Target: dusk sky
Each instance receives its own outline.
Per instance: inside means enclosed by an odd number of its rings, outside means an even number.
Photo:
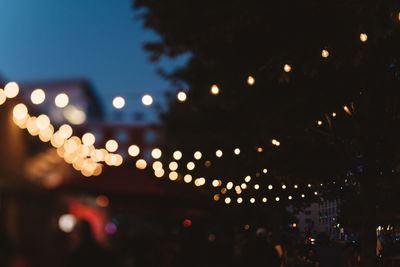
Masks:
[[[6,80],[14,80],[18,82],[29,82],[70,78],[84,78],[91,82],[101,98],[108,115],[113,114],[112,97],[119,95],[125,97],[127,104],[123,111],[125,118],[131,118],[134,112],[145,112],[145,121],[154,121],[157,116],[153,107],[144,107],[141,103],[142,94],[149,93],[153,96],[156,103],[163,103],[164,92],[171,88],[170,84],[159,76],[155,71],[160,67],[170,70],[179,65],[184,64],[184,58],[176,60],[163,59],[159,64],[153,64],[148,61],[148,55],[142,48],[144,43],[158,38],[154,32],[142,29],[142,22],[135,18],[136,14],[132,7],[132,0],[121,0],[115,1],[99,0],[1,0],[0,33],[2,41],[0,43],[0,76]]]

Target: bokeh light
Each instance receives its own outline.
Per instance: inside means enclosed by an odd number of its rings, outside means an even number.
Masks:
[[[128,150],[128,154],[133,157],[134,157],[138,156],[140,152],[140,148],[136,145],[133,145],[129,146]]]
[[[119,96],[118,96],[114,98],[112,104],[113,102],[113,106],[117,109],[122,109],[125,105],[125,99],[123,97]]]
[[[254,85],[255,81],[254,77],[250,76],[249,76],[247,80],[247,83],[250,85]]]
[[[112,139],[111,139],[107,141],[105,145],[105,147],[109,152],[113,152],[117,151],[118,147],[118,145],[117,141],[116,141]]]
[[[109,204],[109,198],[107,196],[103,195],[100,195],[96,197],[96,204],[101,207],[107,207]]]
[[[72,136],[73,132],[73,130],[71,126],[67,124],[63,124],[59,129],[59,133],[62,138],[67,139]]]
[[[159,159],[162,155],[162,151],[158,148],[154,148],[151,153],[151,154],[154,159]]]
[[[143,96],[142,99],[142,103],[147,106],[151,105],[153,103],[153,99],[151,95],[147,94]]]
[[[177,98],[180,102],[182,102],[186,101],[187,97],[187,94],[185,92],[181,91],[179,93],[178,91]]]
[[[61,215],[58,221],[59,228],[64,232],[68,233],[72,232],[77,222],[77,220],[75,216],[71,214],[63,214],[65,215]]]
[[[41,89],[36,89],[32,91],[31,96],[31,102],[36,105],[41,104],[45,101],[46,96],[44,91]]]
[[[84,145],[89,146],[93,145],[95,142],[95,137],[92,133],[88,132],[89,133],[85,133],[82,137],[82,142]]]
[[[180,151],[175,151],[173,154],[173,158],[176,160],[180,160],[182,157],[182,152]]]
[[[17,96],[19,92],[19,87],[17,83],[15,82],[10,82],[6,84],[4,88],[4,92],[7,98],[13,98]]]
[[[292,68],[291,65],[287,64],[285,64],[284,67],[284,71],[286,72],[290,72]]]
[[[210,90],[211,94],[215,95],[219,94],[220,91],[217,85],[213,84],[215,85],[212,85]]]
[[[138,159],[136,162],[136,167],[139,169],[145,169],[147,166],[147,162],[143,159]]]
[[[13,110],[13,115],[16,119],[21,120],[27,117],[28,113],[28,110],[25,104],[20,103],[15,106]]]
[[[60,108],[63,108],[67,106],[69,102],[69,98],[67,94],[63,93],[61,93],[57,95],[55,99],[55,105]]]

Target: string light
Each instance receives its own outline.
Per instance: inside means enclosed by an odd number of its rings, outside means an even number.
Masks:
[[[241,186],[241,187],[243,190],[247,188],[247,184],[246,183],[242,183]]]
[[[318,120],[317,123],[320,127],[323,123],[321,120]]]
[[[243,200],[240,196],[238,199],[237,197],[237,203],[240,204],[244,201]]]
[[[197,160],[200,160],[202,156],[202,153],[200,151],[196,151],[194,154],[194,158]]]
[[[231,200],[228,196],[226,199],[225,197],[225,202],[226,204],[230,204],[231,202]]]
[[[125,99],[123,97],[119,96],[118,96],[114,98],[112,102],[113,106],[117,109],[122,109],[125,105]]]
[[[265,197],[263,197],[262,200],[263,203],[266,203],[267,202],[267,198]]]
[[[223,153],[221,150],[217,150],[216,153],[217,158],[218,157],[222,157]]]
[[[337,114],[334,112],[332,113],[332,117],[336,117]]]
[[[158,169],[160,170],[156,170],[154,173],[157,178],[160,178],[164,176],[165,172],[163,169]]]
[[[268,187],[269,190],[272,190],[273,188],[272,184],[271,186],[270,184]]]
[[[269,171],[267,169],[263,169],[263,173],[265,174]]]
[[[361,42],[366,42],[368,38],[367,34],[366,33],[362,33],[361,32],[360,37]]]
[[[159,159],[162,155],[162,151],[158,148],[154,148],[151,153],[151,156],[155,159]]]
[[[285,64],[284,67],[284,71],[288,73],[289,72],[290,72],[292,68],[289,64]]]
[[[153,103],[153,99],[151,95],[147,94],[145,94],[142,98],[142,102],[145,106],[149,106]]]
[[[174,181],[178,179],[178,175],[177,172],[173,171],[169,173],[169,179],[172,181]]]
[[[255,184],[254,187],[255,190],[258,190],[260,186],[257,184]]]
[[[180,102],[182,102],[186,101],[187,97],[187,94],[185,92],[181,91],[179,93],[178,91],[177,98]]]
[[[67,124],[62,124],[64,125],[60,126],[59,131],[61,137],[65,139],[67,139],[72,136],[73,130],[71,126]]]
[[[57,95],[55,99],[55,105],[59,108],[63,108],[67,106],[69,102],[69,98],[67,94],[63,93],[61,93]]]
[[[140,152],[140,148],[136,145],[133,145],[129,146],[128,150],[128,154],[133,157],[134,157],[138,156]]]
[[[142,170],[146,168],[147,166],[147,162],[143,159],[138,159],[136,162],[136,166],[138,169],[142,169]]]
[[[228,182],[226,186],[227,189],[230,190],[233,188],[233,183],[232,182]]]
[[[248,182],[247,183],[251,181],[251,176],[246,176],[244,180],[246,181],[244,182]]]
[[[241,151],[240,150],[239,148],[235,148],[234,150],[234,154],[239,155]]]
[[[118,147],[118,145],[117,141],[116,141],[112,139],[111,139],[107,141],[105,145],[105,147],[108,151],[112,153],[113,152],[117,151]]]
[[[289,195],[288,198],[290,200],[292,200],[292,196]]]
[[[219,187],[221,185],[221,181],[220,180],[216,180],[216,179],[212,181],[212,186],[215,187]]]
[[[45,101],[46,96],[44,91],[41,89],[36,89],[32,91],[31,96],[31,102],[36,105],[41,104]]]
[[[189,170],[193,170],[195,168],[195,164],[192,162],[188,162],[187,165],[187,169]]]
[[[214,84],[214,86],[213,84],[210,90],[211,94],[215,95],[219,94],[219,90],[220,91],[217,85]]]
[[[173,154],[173,158],[176,160],[180,160],[182,157],[182,152],[180,151],[175,151]]]
[[[40,115],[36,120],[36,124],[38,128],[38,129],[43,130],[47,128],[50,124],[50,120],[48,116],[44,114]]]
[[[154,161],[156,162],[153,162],[152,166],[153,170],[157,171],[158,170],[162,169],[163,167],[163,166],[162,162],[158,161]]]
[[[250,85],[254,85],[255,81],[254,77],[250,76],[249,76],[247,80],[247,83]]]
[[[186,174],[184,177],[184,182],[186,183],[190,183],[192,180],[192,176],[190,174]]]
[[[19,92],[19,87],[17,83],[15,82],[10,82],[6,84],[4,88],[4,92],[7,98],[13,98],[17,96]]]
[[[323,49],[321,53],[321,55],[323,58],[327,58],[329,56],[329,52],[325,49]]]
[[[255,203],[255,198],[251,198],[250,201],[251,203]]]
[[[82,143],[87,146],[90,146],[94,144],[95,142],[95,136],[91,133],[85,133],[82,137]]]
[[[195,184],[197,187],[202,186],[204,185],[206,181],[205,178],[201,177],[202,178],[197,178],[194,183],[195,183]]]
[[[28,109],[27,109],[26,105],[25,105],[21,103],[16,105],[13,110],[13,115],[16,119],[21,120],[27,117],[28,113]]]
[[[3,89],[0,89],[0,105],[4,104],[7,98],[7,95],[6,97],[5,93]]]
[[[172,171],[176,171],[178,169],[178,165],[177,162],[173,161],[169,163],[169,169]]]
[[[279,202],[280,200],[279,196],[278,198],[277,196],[275,199],[276,202]]]

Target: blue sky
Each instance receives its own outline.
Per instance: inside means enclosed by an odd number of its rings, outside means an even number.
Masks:
[[[106,111],[110,118],[113,111],[111,101],[114,96],[119,95],[125,97],[127,104],[123,111],[125,118],[131,118],[132,112],[144,112],[146,121],[155,121],[157,116],[154,108],[144,107],[141,103],[141,96],[146,93],[152,94],[156,102],[163,104],[164,92],[171,87],[169,83],[157,75],[156,70],[160,67],[170,70],[176,66],[184,64],[185,57],[175,60],[163,59],[159,64],[153,64],[148,61],[148,54],[141,48],[145,42],[159,39],[153,31],[143,29],[140,21],[135,18],[135,12],[132,7],[132,0],[0,0],[0,37],[0,75],[8,80],[14,80],[18,82],[25,82],[71,78],[86,78],[92,83],[102,100]]]

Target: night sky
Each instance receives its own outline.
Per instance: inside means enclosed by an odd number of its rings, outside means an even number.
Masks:
[[[146,41],[157,40],[158,36],[152,31],[143,29],[141,22],[136,17],[139,12],[132,9],[132,0],[121,0],[115,1],[103,0],[0,0],[0,33],[1,37],[0,48],[0,76],[6,80],[14,80],[18,82],[30,82],[71,78],[84,78],[91,82],[101,99],[109,119],[113,117],[112,98],[117,95],[125,97],[127,104],[123,111],[123,117],[128,121],[134,112],[144,112],[146,121],[151,122],[156,120],[157,115],[153,107],[144,107],[141,103],[142,94],[148,93],[152,94],[156,102],[163,104],[164,92],[171,88],[170,84],[155,73],[159,67],[169,70],[184,63],[186,56],[176,60],[163,59],[159,64],[153,64],[148,61],[148,54],[141,48]]]

